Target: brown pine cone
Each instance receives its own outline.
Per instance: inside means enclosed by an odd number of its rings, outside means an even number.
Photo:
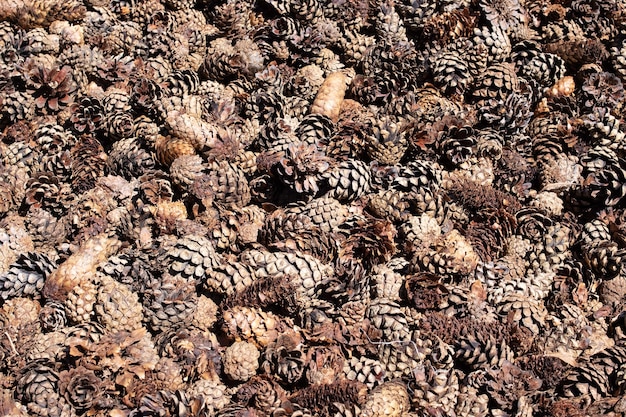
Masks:
[[[42,294],[45,298],[49,298],[64,302],[69,292],[84,279],[94,275],[97,267],[118,250],[121,246],[121,242],[116,238],[104,233],[87,240],[54,271],[50,274],[43,287]]]
[[[255,375],[259,366],[260,353],[254,344],[242,341],[243,342],[235,342],[225,350],[223,360],[224,372],[231,380],[245,382]]]
[[[382,384],[375,388],[368,394],[367,399],[362,408],[362,417],[400,417],[409,411],[409,395],[406,386],[400,382],[389,381]]]
[[[122,330],[131,331],[142,327],[143,313],[142,307],[138,300],[138,296],[126,285],[118,282],[111,278],[106,276],[102,276],[97,296],[97,302],[94,308],[97,316],[97,320],[112,331],[118,331]]]

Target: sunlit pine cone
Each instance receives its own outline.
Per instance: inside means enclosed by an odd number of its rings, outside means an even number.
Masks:
[[[155,331],[164,331],[170,328],[173,328],[182,323],[192,320],[195,312],[197,297],[195,289],[195,283],[179,276],[175,277],[166,274],[158,281],[152,282],[145,292],[143,302],[145,309],[146,319],[148,320],[150,328]]]
[[[122,139],[133,138],[135,128],[133,116],[130,112],[118,112],[107,114],[103,122],[103,128],[105,128],[108,135],[109,140],[114,141]]]
[[[366,315],[374,327],[382,331],[383,341],[395,342],[396,341],[400,343],[405,342],[410,339],[410,334],[408,328],[408,324],[406,316],[400,308],[399,304],[389,299],[382,298],[378,298],[371,301],[366,313]]]
[[[1,146],[3,163],[8,167],[13,166],[26,172],[32,175],[33,173],[41,170],[39,160],[42,158],[37,149],[25,142],[21,141],[16,141],[6,146]]]
[[[39,416],[48,416],[63,415],[70,412],[70,406],[66,402],[64,398],[59,395],[58,389],[59,375],[47,360],[37,360],[29,363],[21,370],[16,381],[15,394],[18,399],[27,406],[29,412]]]
[[[371,174],[367,165],[363,162],[355,160],[347,160],[340,163],[322,176],[328,181],[329,192],[326,195],[343,202],[349,202],[357,199],[363,195],[369,192],[371,185]]]
[[[211,329],[217,321],[219,307],[212,299],[203,295],[198,295],[196,308],[192,320],[192,324],[198,328],[204,330]]]
[[[187,391],[187,394],[191,402],[197,400],[201,406],[207,413],[217,415],[218,412],[230,403],[231,399],[226,386],[220,382],[207,379],[201,379],[194,382]]]
[[[78,194],[93,188],[97,179],[105,175],[107,169],[108,157],[99,141],[94,137],[89,135],[85,135],[80,137],[78,141],[71,151],[72,163],[72,173],[71,175],[72,187]]]
[[[483,74],[477,79],[475,88],[472,94],[475,100],[479,101],[487,99],[504,99],[508,95],[519,90],[519,83],[513,64],[495,64],[486,68]]]
[[[132,331],[142,327],[143,314],[143,310],[136,293],[132,292],[128,286],[120,283],[107,276],[101,276],[97,296],[97,301],[94,307],[97,320],[111,331]]]
[[[68,337],[68,328],[62,328],[58,330],[46,333],[40,332],[33,335],[31,340],[28,341],[28,349],[25,356],[28,361],[39,360],[45,359],[56,362],[67,360],[67,348],[66,341]]]
[[[100,398],[103,393],[102,388],[103,382],[94,372],[80,366],[66,371],[62,371],[59,375],[59,393],[63,395],[66,399],[76,410],[81,411],[90,409]]]
[[[477,388],[465,385],[460,385],[457,399],[457,403],[455,407],[455,411],[457,415],[471,415],[475,417],[485,417],[489,415],[489,397],[485,394],[480,394]]]
[[[435,242],[430,250],[420,250],[415,253],[412,263],[420,269],[437,274],[447,275],[448,274],[468,274],[474,270],[479,260],[479,257],[470,244],[455,228],[453,230],[443,235]]]
[[[121,242],[117,239],[105,234],[101,234],[87,240],[54,271],[52,273],[45,282],[42,293],[45,298],[51,298],[60,301],[64,301],[71,289],[79,283],[86,276],[93,276],[98,265],[102,263],[119,249]]]
[[[0,118],[0,122],[4,125],[8,123],[14,123],[20,120],[30,120],[35,114],[36,107],[35,100],[32,95],[27,92],[15,91],[7,94],[3,97],[3,110]]]
[[[394,165],[403,157],[408,147],[408,142],[406,138],[406,133],[400,121],[396,121],[388,118],[381,117],[373,126],[371,131],[366,138],[366,150],[370,157],[385,165]]]
[[[35,296],[40,293],[46,279],[56,267],[55,263],[44,253],[29,252],[20,255],[16,262],[12,264],[6,273],[0,275],[0,295],[4,301],[12,297]]]
[[[296,290],[294,295],[298,301],[303,301],[319,294],[332,279],[334,274],[333,268],[329,265],[323,263],[313,256],[295,252],[291,253],[287,252],[269,252],[258,250],[250,250],[242,253],[241,260],[254,269],[256,276],[260,278],[269,277],[283,277],[291,282],[295,286]]]
[[[128,179],[138,177],[155,168],[155,160],[153,155],[139,144],[136,138],[128,138],[117,141],[113,144],[109,154],[109,162],[113,172]]]
[[[367,211],[376,217],[391,221],[396,225],[405,220],[410,216],[409,210],[409,204],[406,200],[407,193],[393,190],[381,190],[376,194],[370,193],[367,197]]]
[[[485,367],[500,366],[505,361],[512,361],[514,354],[507,344],[490,337],[485,340],[479,340],[470,335],[458,341],[455,345],[455,360],[473,369],[480,369]]]
[[[242,341],[243,342],[235,342],[225,350],[223,358],[224,373],[233,381],[243,382],[247,381],[256,374],[259,364],[260,353],[254,344]]]
[[[370,390],[384,381],[385,377],[385,372],[384,367],[378,360],[365,357],[358,357],[354,356],[344,362],[343,372],[344,372],[346,379],[364,383]]]
[[[417,385],[414,389],[414,394],[411,400],[418,407],[432,407],[442,413],[450,413],[454,408],[459,391],[459,373],[461,372],[456,369],[437,369],[428,364],[417,369],[418,379]]]
[[[203,160],[199,155],[194,154],[192,155],[183,155],[175,159],[170,166],[170,174],[173,184],[184,190],[188,190],[190,186],[202,176],[207,167]]]
[[[560,389],[565,397],[571,398],[572,397],[588,396],[595,400],[597,400],[608,395],[610,389],[609,376],[603,368],[592,363],[586,363],[572,370],[564,379],[561,383]]]
[[[19,202],[23,200],[25,196],[25,186],[28,179],[28,173],[23,169],[12,167],[0,166],[0,213],[4,214],[15,208],[19,205]]]
[[[43,332],[57,331],[67,326],[67,319],[64,304],[53,300],[48,300],[39,312],[39,319]]]
[[[98,284],[94,281],[88,279],[84,279],[69,292],[65,301],[65,306],[68,319],[72,322],[78,324],[91,321],[94,313],[94,307],[97,301],[98,289]]]
[[[384,298],[396,301],[400,301],[400,293],[404,279],[403,275],[393,269],[387,265],[379,264],[372,268],[372,278],[377,298]]]
[[[544,305],[543,301],[539,301],[523,295],[515,294],[507,294],[501,301],[497,309],[498,313],[502,316],[506,316],[511,317],[514,322],[519,323],[530,330],[535,334],[539,334],[546,325],[547,311]]]
[[[406,387],[403,383],[390,381],[382,384],[372,390],[368,395],[361,411],[364,417],[400,417],[409,411],[410,405],[409,398],[409,394]]]
[[[58,177],[48,172],[40,172],[35,174],[27,181],[25,193],[24,203],[31,208],[41,208],[47,210],[57,217],[60,217],[66,210],[65,204],[69,198],[69,192],[68,187],[61,183]]]
[[[250,341],[260,347],[264,347],[276,340],[282,332],[286,330],[287,324],[282,318],[270,312],[266,312],[257,308],[249,308],[241,306],[236,306],[223,312],[223,327],[227,334],[236,340]]]
[[[262,68],[264,59],[258,46],[249,39],[242,39],[233,44],[228,38],[218,38],[210,43],[204,61],[200,67],[199,74],[202,79],[212,79],[220,81],[227,81],[239,74],[250,76]]]
[[[246,263],[226,258],[221,265],[206,271],[206,277],[203,286],[206,290],[219,294],[230,295],[242,290],[251,285],[257,278],[254,268]]]
[[[33,66],[27,74],[27,85],[28,91],[32,94],[35,99],[35,105],[37,109],[45,114],[57,112],[72,102],[76,86],[72,77],[72,71],[70,67],[66,66],[60,69],[56,68],[45,68],[33,62]]]
[[[286,391],[282,388],[274,378],[266,376],[253,376],[249,381],[241,386],[237,392],[237,397],[238,401],[246,404],[253,405],[256,409],[269,414],[280,406],[285,400],[287,395]]]
[[[189,235],[178,240],[174,246],[167,253],[165,262],[169,267],[169,273],[173,276],[179,276],[186,280],[193,282],[199,282],[204,279],[206,270],[215,268],[221,264],[221,260],[213,247],[210,240],[204,237],[195,235]]]
[[[193,194],[194,187],[213,190],[212,191],[215,202],[229,206],[241,208],[247,205],[250,201],[251,196],[248,181],[243,171],[235,164],[225,161],[210,163],[205,174],[200,176],[195,182],[191,190]]]

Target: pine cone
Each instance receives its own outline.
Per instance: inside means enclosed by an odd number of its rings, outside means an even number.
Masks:
[[[112,331],[121,331],[119,330],[132,331],[142,327],[143,313],[141,305],[138,300],[137,294],[131,291],[129,287],[114,280],[104,276],[100,278],[100,285],[98,289],[97,302],[94,307],[97,316],[97,320]]]
[[[287,324],[278,316],[272,313],[263,311],[257,308],[252,308],[236,306],[223,312],[223,329],[228,335],[236,340],[253,341],[258,347],[264,347],[276,340],[285,329]]]
[[[187,391],[188,396],[192,402],[196,399],[203,410],[210,414],[214,414],[225,407],[230,401],[230,396],[227,392],[227,387],[218,381],[213,381],[204,379],[200,379],[193,384]]]
[[[144,294],[144,304],[146,317],[149,321],[150,328],[154,331],[164,331],[168,329],[177,327],[179,324],[190,321],[193,317],[196,307],[197,296],[194,283],[179,277],[173,277],[168,274],[164,274],[160,280],[151,283]]]
[[[364,417],[400,417],[409,411],[409,395],[406,386],[400,382],[385,382],[372,390],[368,395],[361,412]]]
[[[46,254],[31,252],[25,254],[21,254],[17,260],[10,267],[8,271],[0,276],[1,289],[0,290],[0,297],[4,300],[14,297],[31,296],[37,296],[44,287],[44,282],[56,267],[56,266]]]
[[[253,343],[243,342],[235,342],[225,350],[223,360],[224,372],[231,380],[243,382],[247,381],[256,374],[259,363],[260,353]]]
[[[121,244],[119,240],[112,238],[106,234],[102,234],[87,240],[54,271],[50,275],[43,286],[42,295],[46,298],[51,298],[59,301],[63,301],[67,298],[67,294],[86,276],[93,276],[97,266],[118,250]]]
[[[45,360],[31,361],[21,370],[16,382],[16,395],[19,400],[25,404],[30,412],[39,416],[58,416],[69,412],[69,404],[66,403],[64,398],[59,395],[58,388],[59,376],[52,366]]]

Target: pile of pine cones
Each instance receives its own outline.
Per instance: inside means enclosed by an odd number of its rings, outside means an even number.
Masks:
[[[225,417],[626,416],[626,132],[624,128],[626,65],[626,1],[618,0],[6,0],[0,4],[0,416]]]

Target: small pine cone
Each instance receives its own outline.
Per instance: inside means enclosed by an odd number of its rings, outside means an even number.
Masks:
[[[409,401],[410,397],[406,387],[403,383],[390,381],[382,384],[372,390],[368,395],[365,403],[362,408],[361,413],[362,417],[400,417],[409,411],[410,404]]]
[[[143,310],[136,293],[132,292],[128,286],[120,283],[106,276],[101,276],[97,297],[97,302],[94,307],[98,321],[111,331],[132,331],[142,327],[143,314]]]
[[[329,265],[324,264],[316,258],[305,254],[299,253],[275,252],[275,253],[257,250],[249,250],[241,254],[241,260],[254,268],[255,274],[258,278],[279,277],[283,277],[290,280],[293,285],[297,290],[295,296],[299,299],[307,299],[318,295],[331,280],[334,274],[333,268]]]
[[[227,161],[221,161],[210,164],[205,174],[201,176],[196,180],[191,188],[192,193],[198,188],[211,191],[213,197],[215,202],[223,204],[229,207],[236,207],[240,208],[249,204],[251,197],[248,181],[243,171],[236,165]]]
[[[587,363],[571,370],[561,383],[560,389],[565,397],[574,397],[589,396],[594,400],[598,400],[603,397],[609,395],[610,387],[609,376],[604,368],[591,363]]]
[[[127,138],[115,142],[112,146],[109,155],[111,168],[113,172],[127,179],[138,177],[154,169],[156,164],[153,155],[149,152],[141,147],[136,138]]]
[[[41,294],[46,298],[50,298],[63,302],[67,298],[67,294],[86,277],[94,276],[97,266],[104,262],[120,248],[121,242],[117,239],[105,234],[101,234],[87,240],[54,271],[50,275],[46,281]]]
[[[57,362],[67,360],[67,350],[66,341],[68,337],[68,328],[64,328],[59,330],[46,333],[41,333],[35,334],[29,342],[28,349],[26,352],[26,359],[30,361],[37,360],[46,359]]]
[[[355,160],[348,160],[339,163],[335,168],[323,174],[323,176],[328,182],[329,191],[326,195],[342,202],[350,202],[359,198],[363,195],[369,192],[371,185],[371,174],[368,167],[364,162]]]
[[[67,321],[65,309],[63,304],[57,301],[50,300],[40,309],[39,318],[43,332],[57,331],[63,328],[67,325]]]
[[[48,417],[66,415],[70,412],[69,404],[59,395],[58,388],[59,376],[50,363],[46,360],[37,360],[29,363],[21,370],[17,378],[15,392],[17,398],[27,406],[29,412],[39,416]]]
[[[266,376],[254,376],[246,383],[241,386],[237,392],[237,398],[240,402],[253,405],[256,409],[269,414],[280,406],[286,400],[286,392],[274,379]]]
[[[397,164],[404,155],[408,147],[408,141],[406,137],[406,132],[399,122],[393,120],[388,118],[382,118],[373,125],[371,133],[366,138],[366,150],[371,158],[385,165],[392,165]]]
[[[202,176],[207,167],[201,157],[198,155],[192,154],[194,155],[183,155],[175,159],[170,166],[170,174],[173,184],[184,190],[186,190],[196,181]]]
[[[426,367],[422,366],[415,372],[417,376],[417,385],[414,389],[413,393],[412,401],[418,408],[427,407],[431,407],[445,415],[450,415],[456,403],[459,391],[459,371],[455,369],[436,369],[427,364]]]
[[[206,278],[203,284],[208,291],[220,294],[230,295],[249,287],[257,278],[253,268],[245,263],[239,262],[227,258],[221,265],[210,270],[206,270]]]
[[[32,296],[37,296],[43,288],[45,280],[56,267],[55,263],[46,255],[42,253],[28,252],[30,253],[21,254],[17,260],[11,265],[6,273],[0,275],[0,299],[6,300],[13,297]]]
[[[41,308],[39,301],[34,300],[27,298],[13,298],[5,301],[2,307],[2,310],[7,316],[12,326],[16,328],[24,327],[33,322],[38,322],[39,318],[39,312]]]
[[[434,243],[434,250],[418,250],[415,254],[412,262],[414,266],[420,265],[416,270],[422,270],[441,275],[468,274],[474,271],[480,259],[468,241],[454,228],[452,231],[444,235]]]
[[[227,392],[227,387],[220,382],[204,379],[200,379],[193,384],[187,391],[188,397],[192,400],[197,399],[202,406],[203,409],[210,415],[216,415],[216,413],[230,403],[230,396]]]
[[[226,333],[236,340],[253,341],[258,347],[264,347],[275,341],[284,330],[286,330],[286,325],[280,317],[270,312],[265,312],[257,308],[251,308],[240,306],[235,306],[223,313],[223,326]]]
[[[366,313],[367,316],[374,327],[382,331],[382,336],[385,341],[405,341],[409,340],[410,336],[408,324],[406,317],[399,305],[391,300],[382,298],[378,298],[371,301]]]
[[[378,360],[365,357],[360,357],[353,356],[349,360],[345,361],[343,369],[346,379],[361,382],[366,384],[367,388],[371,390],[385,379],[385,371],[383,365]]]
[[[68,195],[71,191],[67,185],[60,182],[58,177],[49,172],[38,172],[31,177],[26,183],[26,188],[25,192],[24,203],[27,207],[36,208],[41,208],[47,210],[58,217],[64,214],[67,208],[65,206]]]
[[[504,100],[508,94],[519,91],[519,82],[513,64],[507,63],[497,63],[487,68],[484,72],[477,80],[475,88],[472,94],[474,99],[478,101],[491,99]]]
[[[220,127],[200,119],[189,114],[184,114],[177,111],[169,111],[166,117],[166,124],[170,133],[173,137],[181,139],[189,143],[196,150],[200,151],[213,148],[219,145],[223,136],[228,135],[227,131]]]
[[[518,323],[532,331],[535,335],[539,334],[546,325],[547,311],[544,305],[543,301],[539,301],[523,295],[513,293],[505,296],[500,303],[497,310],[500,315],[509,317],[514,322]]]
[[[405,193],[392,190],[382,190],[375,194],[371,194],[367,196],[367,210],[374,216],[394,222],[396,224],[406,219],[409,215],[408,211],[409,203],[404,199]]]
[[[72,173],[71,175],[72,187],[77,193],[82,193],[94,187],[97,179],[104,176],[107,168],[108,161],[108,157],[101,144],[95,137],[88,135],[83,135],[71,150],[71,155],[72,161],[71,165]]]
[[[94,306],[97,300],[98,286],[94,281],[88,279],[84,279],[69,292],[66,299],[65,304],[67,315],[69,320],[77,324],[84,323],[91,321],[94,311]]]
[[[146,290],[143,301],[145,308],[146,319],[149,321],[150,328],[154,331],[166,331],[177,326],[182,323],[189,322],[193,317],[196,307],[196,303],[197,297],[195,289],[195,283],[180,277],[173,277],[168,274],[164,274],[161,279],[152,283]]]
[[[169,273],[175,277],[179,276],[184,279],[193,282],[199,282],[205,279],[205,271],[208,269],[212,270],[221,264],[221,258],[216,252],[210,240],[202,236],[196,235],[187,235],[177,241],[175,245],[167,252],[164,264],[169,265]]]
[[[218,312],[219,308],[217,304],[210,298],[203,295],[199,295],[197,300],[197,304],[192,321],[193,325],[200,329],[205,330],[211,329],[217,321]]]
[[[458,362],[469,366],[473,369],[479,369],[482,367],[487,367],[500,366],[505,361],[513,361],[513,352],[507,344],[490,337],[485,340],[479,340],[471,336],[469,336],[460,340],[455,347],[455,357]]]
[[[150,211],[154,217],[155,223],[158,226],[162,233],[169,234],[173,233],[176,229],[177,223],[188,219],[188,215],[186,207],[182,201],[158,201],[155,206],[150,206]]]
[[[256,375],[259,364],[260,353],[256,346],[250,343],[242,341],[243,342],[235,342],[225,350],[223,360],[224,373],[233,381],[244,382]]]
[[[80,412],[91,408],[98,401],[102,391],[103,381],[91,370],[81,366],[59,373],[59,391],[76,410]]]
[[[376,296],[378,298],[384,298],[396,301],[400,301],[400,292],[404,282],[405,277],[401,274],[390,267],[386,265],[375,265],[372,270],[372,274],[371,278],[375,286]]]

